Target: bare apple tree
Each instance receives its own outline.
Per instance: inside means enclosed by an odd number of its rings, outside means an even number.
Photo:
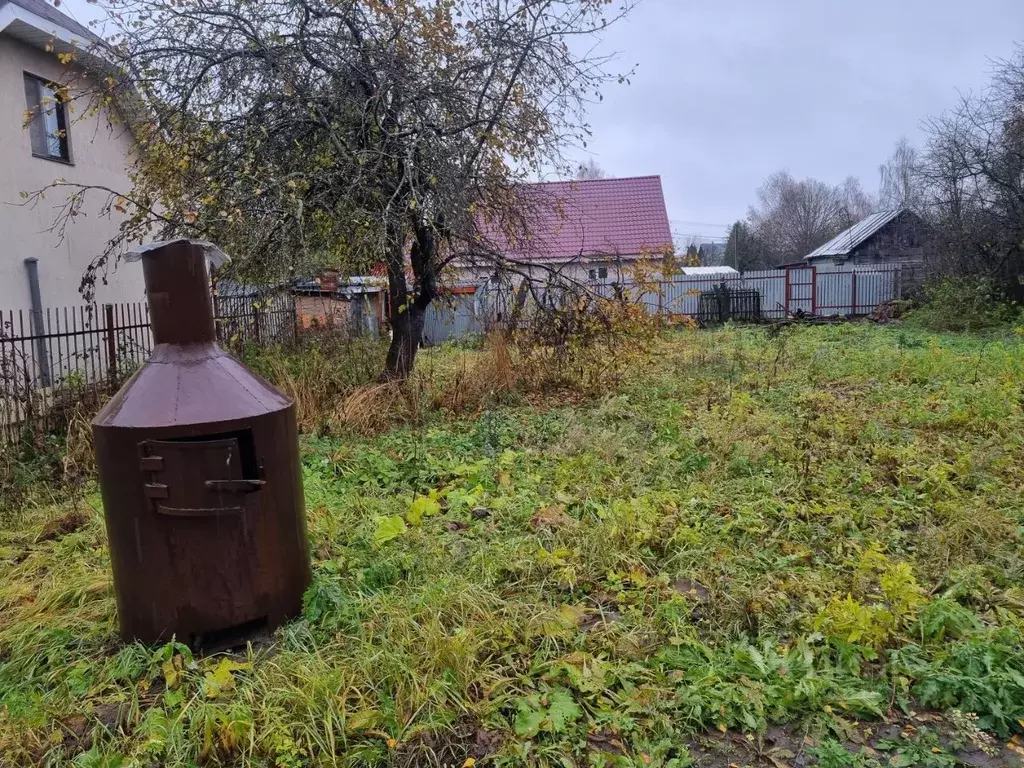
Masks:
[[[192,236],[215,240],[239,259],[238,274],[248,279],[287,280],[310,264],[325,263],[363,269],[381,261],[386,267],[392,340],[383,376],[402,379],[411,372],[427,308],[437,295],[440,269],[463,253],[488,254],[485,236],[515,216],[516,187],[533,169],[557,167],[572,172],[563,151],[586,142],[589,132],[584,113],[606,83],[625,76],[610,73],[611,56],[595,52],[593,37],[630,11],[634,0],[437,0],[109,0],[110,23],[120,31],[102,50],[113,71],[92,94],[95,107],[117,107],[136,136],[131,189],[116,190],[57,184],[69,197],[60,214],[65,221],[80,213],[86,197],[99,194],[126,217],[120,233],[96,264],[115,259],[126,243],[148,237]]]

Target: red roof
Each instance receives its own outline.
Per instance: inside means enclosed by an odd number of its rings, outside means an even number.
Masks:
[[[672,236],[660,176],[551,182],[523,185],[522,191],[527,197],[527,235],[502,249],[509,258],[559,261],[581,256],[588,257],[615,255],[625,257],[634,256],[671,246]]]

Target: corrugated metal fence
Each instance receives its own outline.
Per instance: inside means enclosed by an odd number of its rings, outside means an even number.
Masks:
[[[900,269],[827,270],[812,267],[798,269],[757,271],[737,274],[692,276],[656,283],[656,289],[643,294],[641,300],[650,312],[696,316],[700,314],[700,295],[725,287],[728,291],[756,290],[760,297],[760,314],[763,319],[779,319],[798,314],[821,316],[859,316],[870,314],[878,305],[900,297]],[[607,294],[608,288],[602,288],[601,292]]]
[[[757,313],[761,319],[781,319],[793,315],[830,316],[861,316],[870,314],[878,305],[901,297],[901,271],[899,267],[842,269],[806,267],[730,274],[683,276],[669,280],[640,284],[628,282],[593,284],[591,290],[607,298],[622,296],[644,306],[649,313],[672,316],[683,315],[701,318],[703,295],[706,308],[708,296],[715,294],[758,294]],[[499,323],[514,301],[509,297],[510,289],[498,289],[483,284],[474,293],[446,296],[434,302],[428,310],[424,332],[424,344],[431,345],[483,332],[493,324]],[[537,289],[534,293],[544,302],[552,289]],[[750,320],[749,310],[745,309],[739,316]]]

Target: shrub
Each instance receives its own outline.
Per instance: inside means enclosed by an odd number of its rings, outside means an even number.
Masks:
[[[1021,311],[1015,304],[1007,300],[991,281],[982,278],[952,279],[948,278],[925,286],[923,304],[907,316],[907,322],[927,330],[936,331],[968,332],[994,328],[1019,321],[1021,317]]]
[[[651,342],[660,331],[663,319],[646,311],[642,302],[645,293],[613,286],[614,296],[596,296],[586,287],[569,286],[557,292],[560,299],[538,307],[530,314],[527,322],[511,327],[506,333],[514,352],[516,374],[523,388],[538,391],[564,389],[592,395],[605,392],[617,385],[628,371],[635,369],[648,350]]]

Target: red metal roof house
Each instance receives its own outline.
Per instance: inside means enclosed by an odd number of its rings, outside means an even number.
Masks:
[[[543,267],[579,278],[602,279],[612,277],[625,265],[640,258],[659,257],[672,247],[672,236],[660,176],[549,182],[524,185],[517,192],[523,196],[522,213],[522,233],[515,236],[491,233],[490,241],[493,248],[520,268]],[[482,264],[462,267],[477,273],[493,271],[493,266]]]

